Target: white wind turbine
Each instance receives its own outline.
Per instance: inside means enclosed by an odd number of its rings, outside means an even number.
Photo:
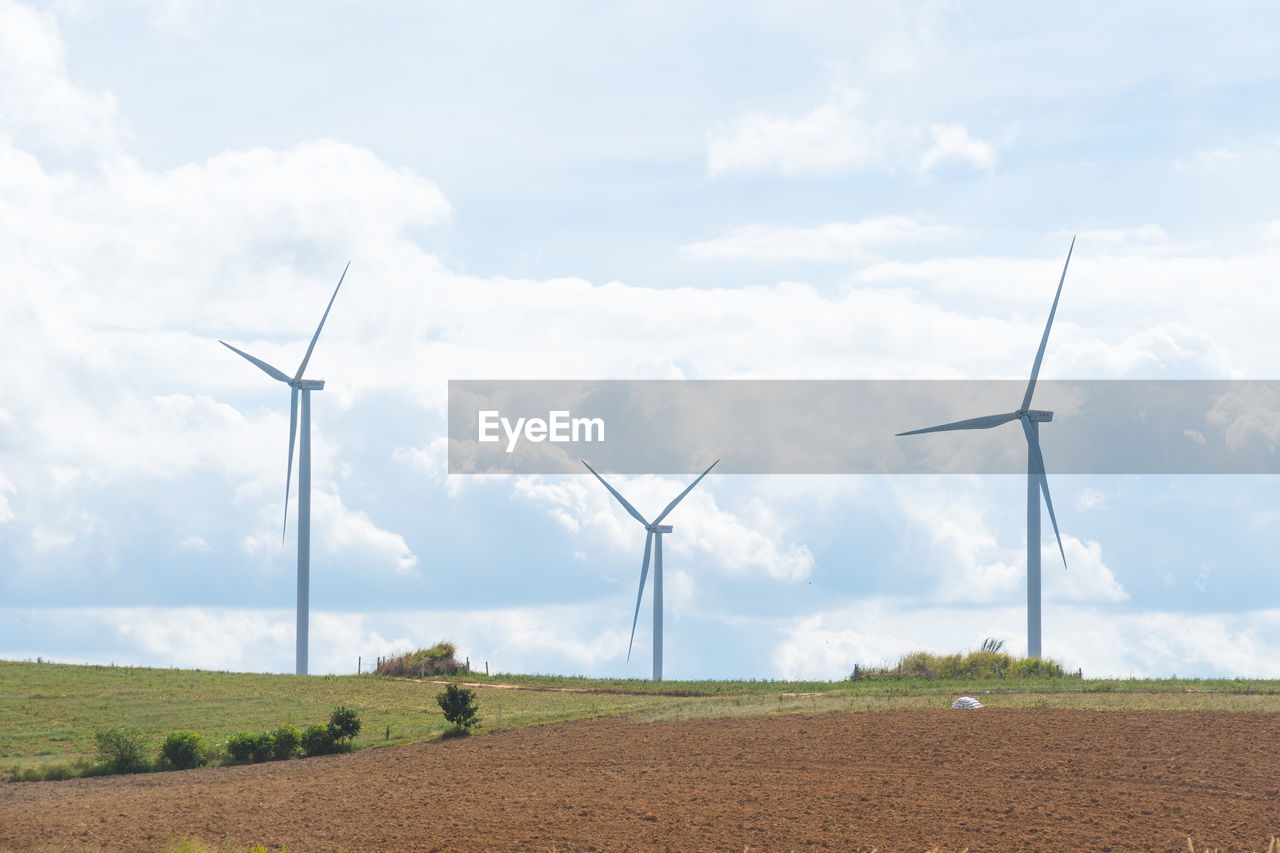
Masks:
[[[326,319],[349,266],[349,260],[295,375],[291,377],[263,361],[223,341],[219,342],[248,360],[274,379],[288,384],[291,389],[291,411],[284,519],[282,526],[282,542],[287,528],[287,510],[295,441],[298,431],[299,399],[301,395],[301,417],[302,425],[299,445],[298,542],[297,552],[296,673],[304,676],[308,671],[309,581],[310,486],[311,475],[310,436],[310,392],[324,389],[324,381],[303,379],[303,375]]]
[[[660,523],[692,489],[718,464],[718,459],[671,502],[653,521],[649,522],[585,460],[581,460],[619,502],[627,512],[644,526],[647,533],[632,631],[628,649],[628,661],[631,651],[652,550],[654,561],[653,630],[653,680],[662,681],[662,626],[663,596],[662,573],[662,536],[672,531],[672,526]]]
[[[901,436],[932,432],[973,429],[987,429],[1020,419],[1028,446],[1027,513],[1027,593],[1028,657],[1041,657],[1041,542],[1039,493],[1043,494],[1065,568],[1066,560],[1052,504],[1039,441],[1039,423],[1052,421],[1053,411],[1031,410],[1030,405],[1074,244],[1073,237],[1059,283],[1020,409],[1014,412],[985,416],[897,434]]]

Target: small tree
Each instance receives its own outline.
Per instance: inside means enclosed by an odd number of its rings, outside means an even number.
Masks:
[[[300,733],[298,729],[288,724],[282,724],[270,733],[272,745],[271,752],[272,758],[279,760],[291,758],[298,751],[300,744]]]
[[[352,740],[360,731],[362,725],[357,712],[353,709],[343,706],[338,706],[331,714],[328,727],[335,742],[344,747],[349,747]]]
[[[454,726],[456,731],[465,733],[472,727],[479,724],[481,720],[477,715],[478,709],[475,700],[475,690],[461,688],[455,684],[449,684],[444,692],[437,695],[436,699],[442,710],[446,720]]]
[[[235,761],[248,761],[252,758],[256,745],[256,736],[250,733],[242,731],[229,736],[225,742],[224,749],[227,755]]]
[[[95,732],[98,765],[105,773],[130,773],[147,772],[153,768],[147,756],[147,749],[142,733],[137,729],[122,727],[116,727]]]

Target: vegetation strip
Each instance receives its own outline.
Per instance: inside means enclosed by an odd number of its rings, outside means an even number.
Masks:
[[[122,726],[136,732],[141,753],[152,759],[172,736],[174,757],[198,749],[190,734],[224,750],[241,734],[251,738],[297,730],[300,738],[308,726],[323,726],[337,704],[355,710],[364,726],[346,741],[355,749],[436,739],[454,728],[435,699],[442,685],[455,683],[474,693],[482,732],[582,718],[629,714],[646,721],[796,712],[873,711],[897,708],[945,708],[958,694],[977,695],[987,706],[1151,710],[1216,710],[1280,713],[1280,680],[1095,680],[1080,678],[944,677],[957,656],[903,658],[905,674],[924,661],[923,675],[897,675],[898,666],[861,670],[860,680],[787,682],[760,680],[663,682],[536,675],[445,675],[431,681],[377,676],[296,676],[0,661],[0,779],[30,779],[82,775],[101,751],[96,736]]]

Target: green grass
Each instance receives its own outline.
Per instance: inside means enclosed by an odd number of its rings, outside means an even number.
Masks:
[[[298,727],[325,722],[337,704],[358,709],[364,727],[354,743],[356,749],[438,738],[448,726],[434,697],[442,689],[435,684],[373,676],[295,676],[0,661],[0,768],[20,769],[82,761],[95,753],[94,731],[120,725],[139,728],[157,750],[167,731],[192,728],[216,745],[238,730],[265,731],[286,722]],[[476,684],[482,732],[589,717],[628,714],[652,721],[779,713],[811,713],[947,707],[957,694],[975,695],[989,706],[1161,710],[1220,710],[1280,714],[1280,681],[1234,680],[1091,680],[1087,679],[873,680],[856,682],[710,681],[661,682],[534,675],[465,676],[456,679]]]

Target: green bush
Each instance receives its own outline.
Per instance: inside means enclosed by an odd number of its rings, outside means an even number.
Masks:
[[[321,724],[312,724],[307,726],[301,731],[300,744],[303,754],[308,757],[327,754],[334,751],[336,744],[334,736],[329,726]]]
[[[1022,678],[1061,678],[1065,676],[1061,665],[1051,660],[1036,658],[1026,658],[1012,661],[1008,673],[1011,677]]]
[[[452,724],[457,732],[465,732],[474,726],[479,724],[481,720],[477,715],[477,708],[475,700],[475,691],[460,687],[456,684],[449,684],[443,692],[437,695],[436,699],[444,714],[445,719]]]
[[[300,745],[300,733],[298,729],[288,724],[282,724],[269,734],[272,740],[271,757],[278,760],[292,758],[297,752]]]
[[[147,756],[148,751],[141,731],[133,728],[115,727],[95,732],[95,741],[97,749],[96,759],[98,768],[104,773],[133,773],[146,772],[152,769],[152,765]]]
[[[243,731],[230,736],[225,743],[224,749],[229,757],[237,761],[249,761],[252,757],[257,744],[257,736]]]
[[[251,753],[252,760],[256,763],[264,762],[268,760],[272,757],[273,749],[273,740],[272,733],[268,732],[263,732],[253,736],[253,743]]]
[[[361,731],[361,723],[358,713],[353,709],[343,706],[338,706],[331,714],[328,727],[334,741],[343,746],[349,746],[351,741]]]
[[[160,751],[161,760],[169,766],[179,770],[196,768],[206,764],[208,759],[208,748],[204,740],[198,733],[188,730],[179,730],[168,733]]]

